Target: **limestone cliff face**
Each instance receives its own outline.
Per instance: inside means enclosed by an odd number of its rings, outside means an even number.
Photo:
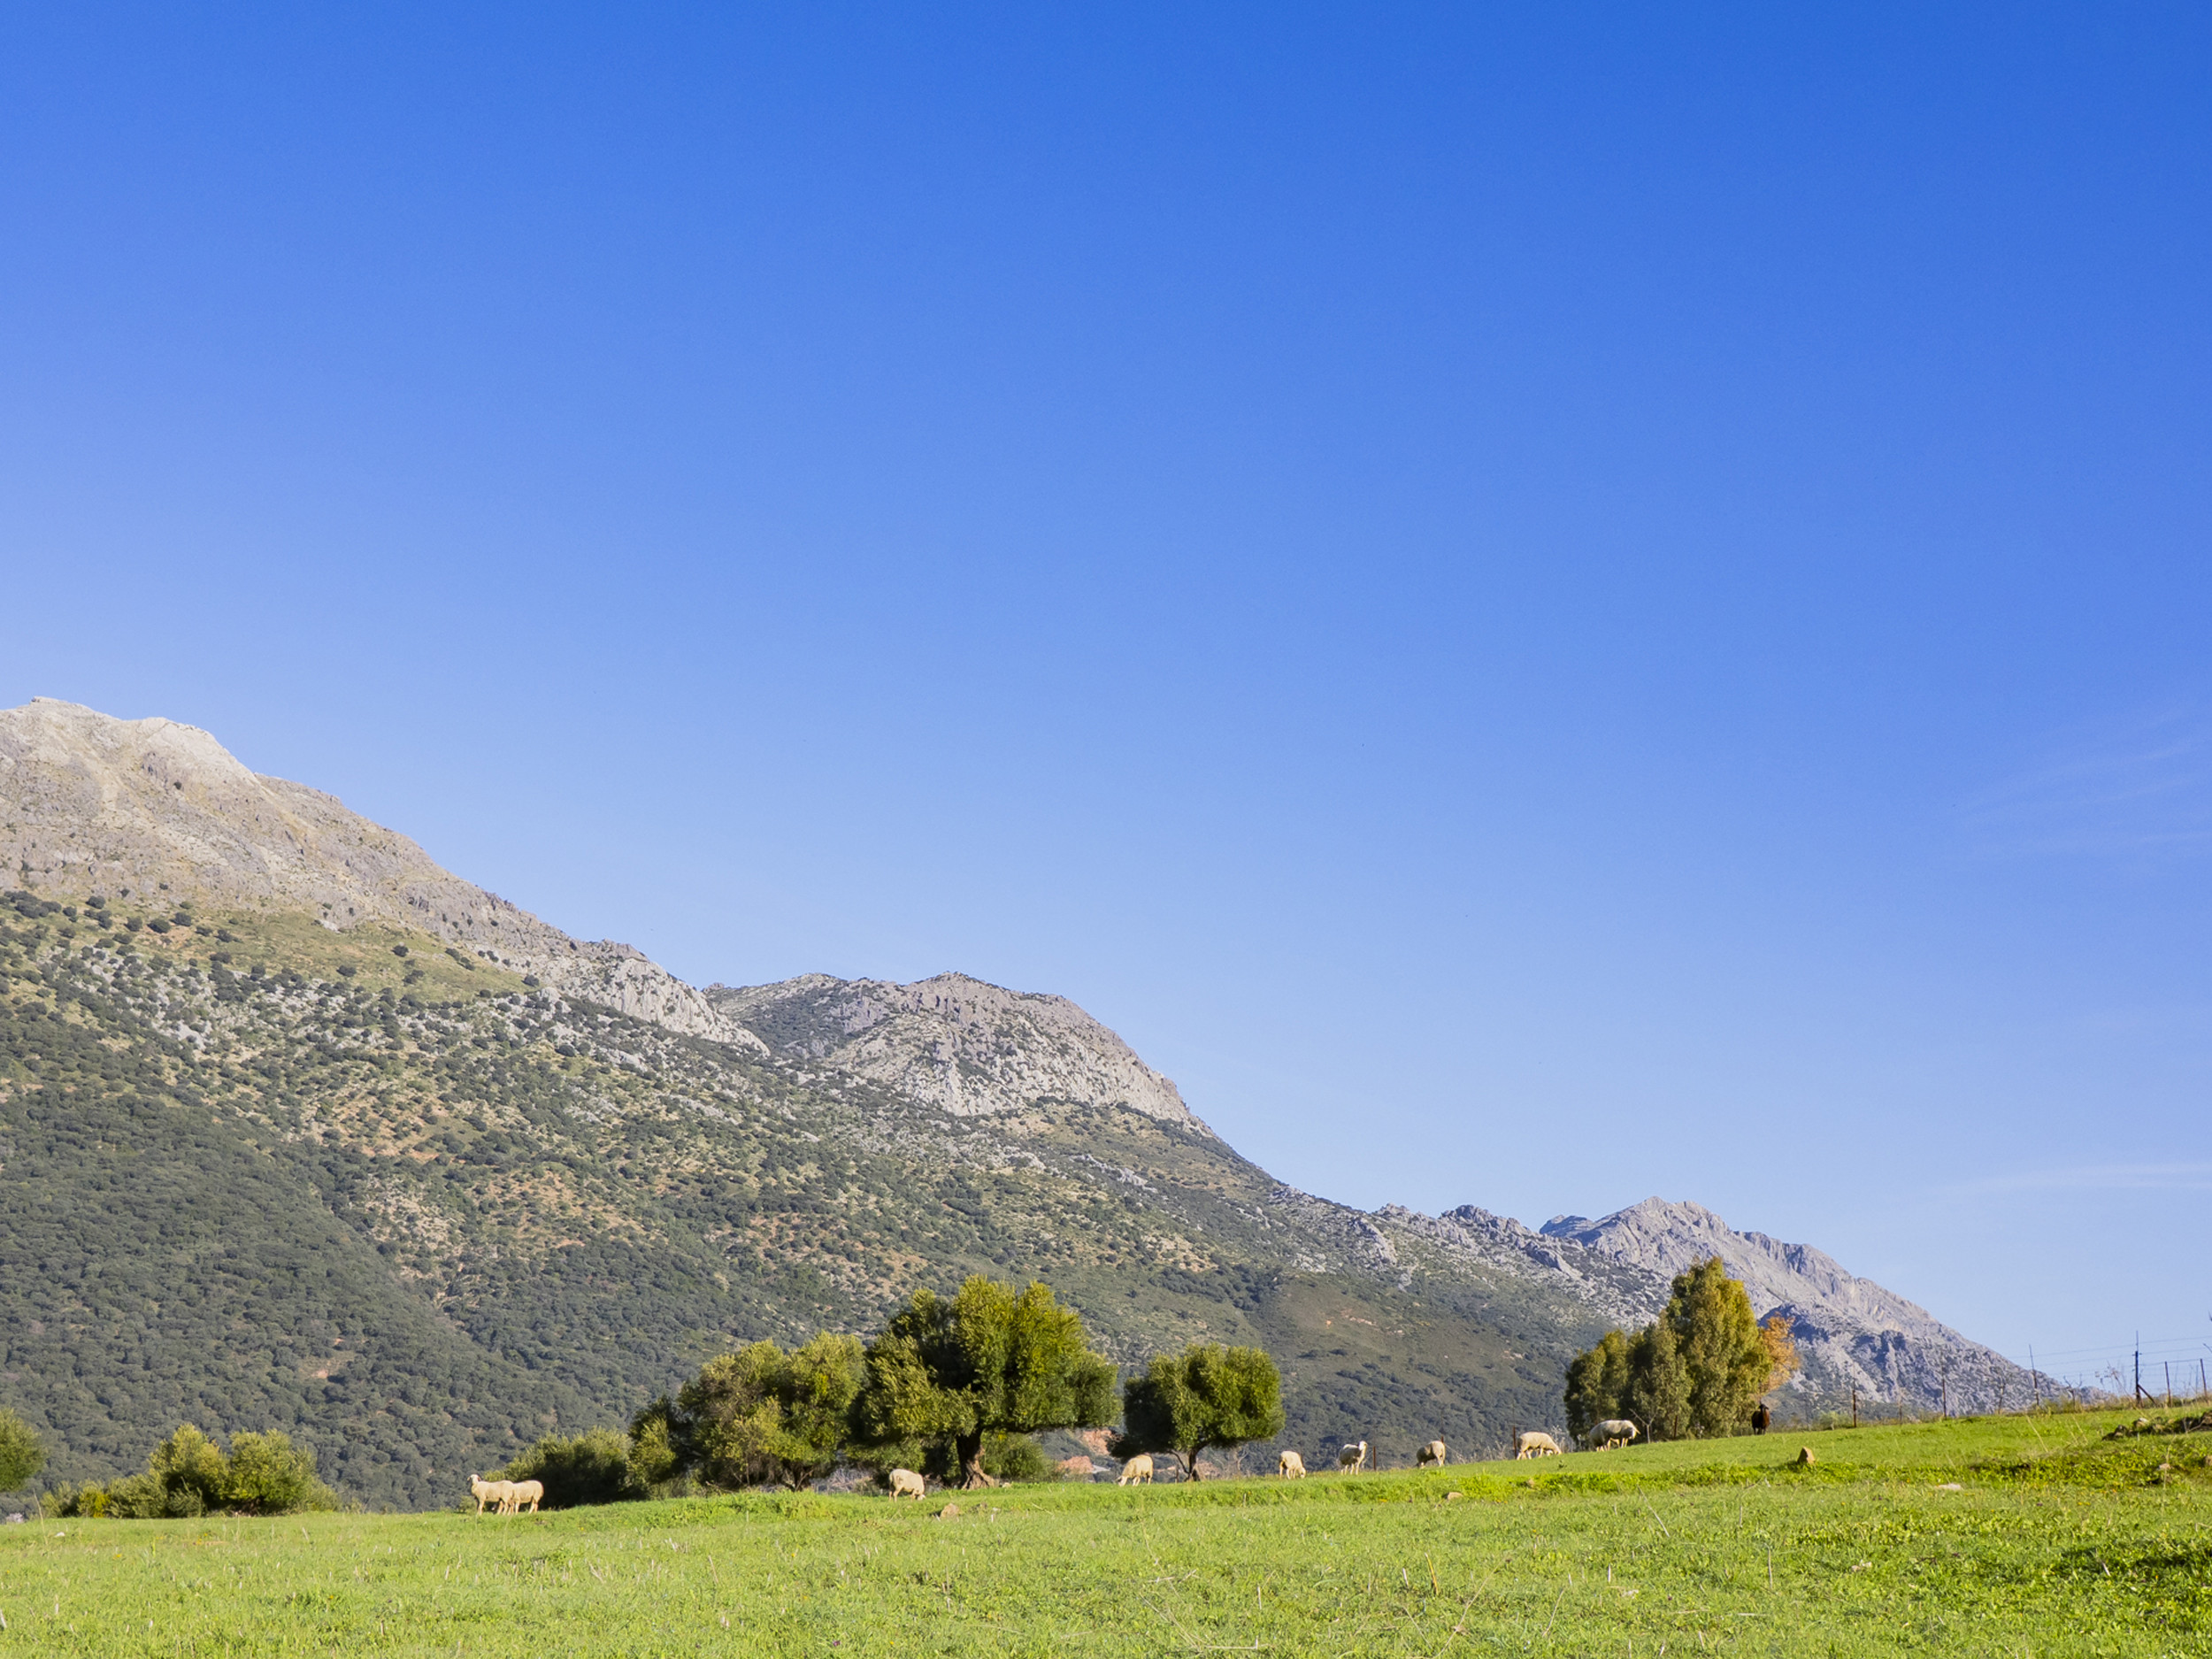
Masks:
[[[757,1033],[778,1055],[872,1083],[949,1118],[1013,1115],[1057,1104],[1124,1108],[1211,1137],[1169,1079],[1146,1065],[1119,1037],[1065,997],[1010,991],[964,975],[950,972],[904,985],[813,975],[757,987],[709,987],[712,1008]]]
[[[42,698],[0,713],[0,851],[9,882],[50,896],[164,891],[180,902],[302,911],[340,932],[373,923],[419,933],[538,978],[568,995],[588,998],[677,1031],[757,1047],[757,1040],[715,1012],[702,995],[625,944],[576,941],[510,902],[444,871],[410,839],[349,810],[337,798],[299,783],[255,774],[204,730],[160,718],[123,720],[74,704]]]

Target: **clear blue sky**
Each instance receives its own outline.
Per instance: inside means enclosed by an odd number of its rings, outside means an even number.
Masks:
[[[964,972],[1073,996],[1127,1036],[1236,1145],[1289,1181],[1353,1202],[1596,1214],[1657,1192],[1825,1249],[2016,1354],[2212,1334],[2204,1237],[2212,1218],[2212,27],[2200,9],[1162,7],[12,7],[0,23],[0,702],[45,695],[206,726],[256,768],[318,784],[564,927],[630,940],[695,981]]]

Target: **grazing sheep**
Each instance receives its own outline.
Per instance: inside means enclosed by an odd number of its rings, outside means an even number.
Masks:
[[[1589,1437],[1595,1446],[1609,1449],[1617,1448],[1636,1439],[1640,1432],[1638,1425],[1632,1421],[1622,1419],[1608,1419],[1593,1425]]]
[[[512,1484],[504,1480],[487,1481],[478,1475],[472,1474],[469,1490],[477,1501],[477,1515],[482,1515],[487,1502],[495,1502],[496,1514],[504,1512]]]
[[[1134,1483],[1151,1484],[1154,1477],[1154,1462],[1149,1454],[1141,1454],[1125,1461],[1117,1486],[1125,1486]]]
[[[918,1502],[926,1498],[926,1483],[920,1473],[902,1468],[895,1468],[889,1474],[889,1496],[895,1501],[902,1496],[910,1497]]]
[[[1341,1449],[1339,1455],[1340,1472],[1356,1472],[1369,1458],[1370,1446],[1363,1440],[1356,1443],[1348,1443]]]
[[[1549,1434],[1540,1431],[1520,1432],[1517,1440],[1516,1460],[1543,1456],[1563,1455],[1561,1448]]]
[[[508,1483],[510,1489],[505,1512],[511,1514],[518,1513],[523,1503],[526,1502],[532,1513],[536,1513],[545,1493],[542,1483],[534,1479]]]
[[[1286,1479],[1302,1479],[1307,1472],[1301,1454],[1294,1450],[1284,1450],[1279,1454],[1279,1475]]]
[[[1763,1434],[1767,1432],[1771,1421],[1771,1415],[1767,1403],[1762,1401],[1755,1407],[1751,1417],[1751,1425],[1755,1434]]]
[[[1417,1468],[1432,1464],[1441,1467],[1447,1461],[1447,1449],[1445,1442],[1440,1440],[1433,1440],[1422,1447],[1417,1455]]]

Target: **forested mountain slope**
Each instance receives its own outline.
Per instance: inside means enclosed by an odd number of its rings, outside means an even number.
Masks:
[[[1398,1458],[1436,1434],[1461,1450],[1496,1449],[1511,1427],[1555,1424],[1563,1363],[1609,1324],[1647,1319],[1665,1294],[1663,1272],[1480,1212],[1366,1214],[1286,1188],[1225,1145],[1124,1042],[1070,1002],[949,975],[906,986],[811,976],[777,986],[694,991],[621,947],[588,947],[440,871],[408,842],[300,787],[255,779],[202,733],[45,703],[0,714],[0,832],[13,839],[17,886],[0,911],[0,1394],[56,1445],[58,1479],[132,1468],[180,1417],[220,1432],[281,1426],[308,1442],[343,1493],[377,1504],[437,1504],[544,1430],[614,1424],[732,1342],[871,1330],[917,1286],[949,1287],[972,1271],[1050,1282],[1124,1363],[1202,1337],[1265,1345],[1285,1371],[1289,1443],[1308,1451],[1363,1437]]]

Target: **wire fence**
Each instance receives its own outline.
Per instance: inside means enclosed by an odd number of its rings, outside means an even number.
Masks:
[[[2085,1401],[2114,1400],[2177,1404],[2212,1398],[2212,1342],[2197,1336],[2139,1338],[2124,1344],[2039,1352],[2031,1348],[2028,1367],[2039,1387]]]

